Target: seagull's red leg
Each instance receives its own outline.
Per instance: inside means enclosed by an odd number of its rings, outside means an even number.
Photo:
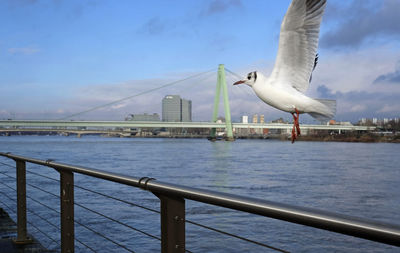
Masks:
[[[296,138],[295,126],[293,124],[293,127],[291,137],[291,141],[293,144]]]
[[[300,114],[298,110],[297,109],[296,107],[295,109],[297,116],[295,120],[295,124],[297,132],[297,135],[300,135],[301,134],[299,124],[299,118]]]
[[[293,144],[296,138],[297,138],[296,131],[296,124],[297,118],[293,112],[292,114],[294,121],[293,127],[292,129],[291,140]]]

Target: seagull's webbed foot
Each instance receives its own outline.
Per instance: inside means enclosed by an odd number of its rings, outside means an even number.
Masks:
[[[300,114],[296,107],[295,109],[296,115],[293,112],[292,115],[294,120],[292,132],[291,139],[291,140],[293,144],[296,138],[297,140],[297,136],[301,134],[299,124],[299,116]]]

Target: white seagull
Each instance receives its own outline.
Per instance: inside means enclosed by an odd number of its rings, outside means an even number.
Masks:
[[[266,103],[280,110],[291,113],[294,119],[294,123],[292,133],[292,144],[299,134],[300,136],[299,117],[300,113],[307,113],[319,120],[329,120],[335,115],[336,109],[336,100],[314,99],[307,96],[304,93],[308,88],[311,81],[311,75],[318,61],[317,51],[320,25],[326,4],[326,0],[293,0],[289,7],[281,25],[278,53],[274,67],[270,76],[266,77],[260,73],[256,71],[249,73],[245,79],[235,82],[234,85],[243,83],[249,85],[260,99]]]

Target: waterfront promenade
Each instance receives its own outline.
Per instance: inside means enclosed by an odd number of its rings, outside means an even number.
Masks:
[[[13,241],[17,236],[17,229],[16,224],[10,217],[7,212],[5,212],[0,206],[0,253],[45,253],[56,252],[54,251],[45,249],[38,241],[34,239],[32,243],[24,245],[19,245],[14,243]]]

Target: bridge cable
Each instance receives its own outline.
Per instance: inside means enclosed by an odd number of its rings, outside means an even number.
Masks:
[[[225,68],[225,70],[239,79],[242,79],[244,77],[232,71],[227,68]]]
[[[194,75],[175,81],[147,90],[130,96],[120,99],[104,104],[96,106],[92,108],[64,117],[57,119],[60,120],[65,120],[75,116],[79,115],[96,110],[105,107],[124,101],[135,97],[149,93],[166,87],[171,86],[176,84],[208,73],[212,71],[214,71],[214,69],[212,69],[207,71]]]

